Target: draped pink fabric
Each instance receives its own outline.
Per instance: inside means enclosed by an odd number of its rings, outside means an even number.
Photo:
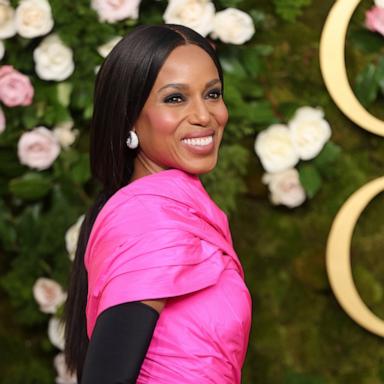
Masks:
[[[99,213],[92,230],[85,255],[85,263],[88,273],[87,331],[90,338],[98,315],[107,308],[124,302],[162,298],[168,299],[160,316],[138,379],[137,383],[176,384],[216,383],[232,384],[241,382],[241,371],[247,347],[251,320],[251,299],[244,281],[242,268],[233,246],[226,216],[209,197],[197,176],[191,175],[174,168],[146,176],[136,180],[118,191],[111,197]]]

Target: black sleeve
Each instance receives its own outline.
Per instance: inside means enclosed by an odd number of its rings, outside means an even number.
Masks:
[[[126,384],[135,383],[148,348],[159,316],[158,312],[151,307],[140,302],[131,302],[118,305],[107,309],[98,316],[88,348],[82,375],[81,384]]]

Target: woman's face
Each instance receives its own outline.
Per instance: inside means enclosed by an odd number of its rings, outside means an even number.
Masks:
[[[155,83],[134,127],[139,139],[139,149],[138,158],[140,162],[146,164],[145,168],[151,172],[156,172],[170,168],[177,168],[193,174],[199,174],[211,171],[216,165],[219,147],[228,115],[226,107],[222,98],[222,85],[215,64],[207,53],[197,45],[185,45],[175,48],[170,54],[159,72]],[[139,164],[136,160],[135,167]]]

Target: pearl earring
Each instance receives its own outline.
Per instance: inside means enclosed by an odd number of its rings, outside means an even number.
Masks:
[[[139,144],[139,140],[137,135],[133,130],[129,131],[129,135],[126,141],[126,146],[127,144],[128,148],[133,149],[137,148]]]

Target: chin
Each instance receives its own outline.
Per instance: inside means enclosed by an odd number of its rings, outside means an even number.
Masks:
[[[217,163],[217,158],[213,159],[206,159],[199,161],[192,161],[188,163],[185,164],[185,166],[179,168],[186,172],[197,175],[205,174],[211,172],[215,167]]]

